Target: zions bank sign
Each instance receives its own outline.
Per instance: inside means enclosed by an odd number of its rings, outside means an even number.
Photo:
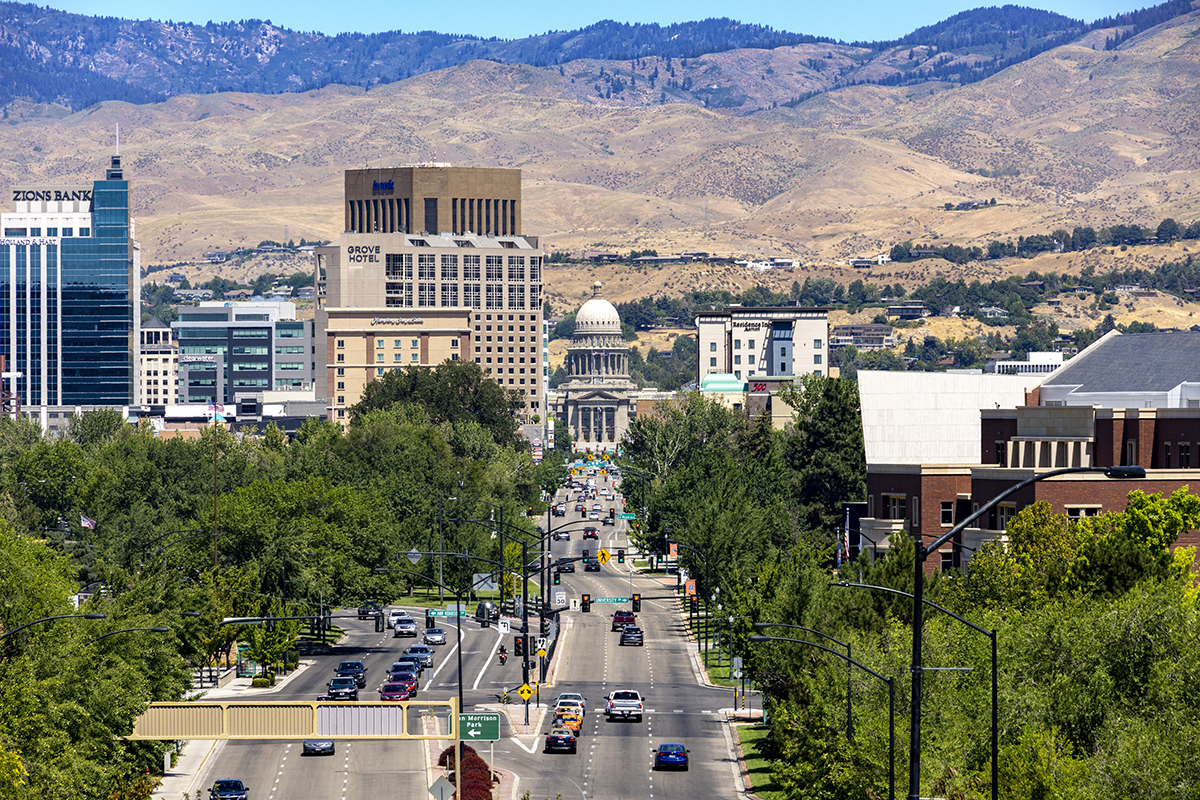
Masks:
[[[12,188],[12,202],[92,202],[92,189],[81,187],[47,187],[25,188]]]

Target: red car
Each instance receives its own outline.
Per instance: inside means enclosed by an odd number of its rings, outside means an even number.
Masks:
[[[622,611],[614,612],[611,631],[623,631],[626,626],[636,626],[636,616],[630,611]]]
[[[401,670],[397,670],[392,672],[387,681],[387,683],[400,685],[406,687],[410,693],[415,692],[419,684],[419,679],[415,672]]]
[[[398,683],[387,683],[382,686],[380,690],[380,701],[404,701],[410,699],[412,693],[410,689],[406,684]]]

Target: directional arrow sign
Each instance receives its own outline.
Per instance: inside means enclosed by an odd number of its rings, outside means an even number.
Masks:
[[[532,688],[527,684],[523,684],[517,691],[523,700],[527,702],[534,692]]]
[[[500,715],[493,713],[475,713],[467,714],[459,714],[460,731],[462,739],[466,741],[498,741],[500,737]]]
[[[596,597],[591,600],[592,603],[603,604],[624,604],[629,602],[629,597]]]
[[[617,515],[618,519],[625,520],[635,520],[637,516],[635,513],[622,512]]]

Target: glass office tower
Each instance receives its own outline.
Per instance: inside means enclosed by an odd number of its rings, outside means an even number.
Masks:
[[[37,407],[123,405],[133,403],[140,308],[140,280],[136,246],[131,236],[128,183],[123,177],[119,156],[114,156],[105,178],[87,186],[12,186],[12,210],[0,214],[0,350],[7,358],[6,386],[30,413]]]

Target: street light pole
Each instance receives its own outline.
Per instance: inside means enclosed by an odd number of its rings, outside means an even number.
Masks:
[[[6,632],[0,636],[0,641],[18,632],[33,625],[45,622],[62,619],[106,619],[106,614],[102,613],[89,613],[85,614],[76,614],[58,615],[37,619],[24,624]]]
[[[908,800],[920,800],[921,714],[922,686],[922,652],[924,592],[924,565],[929,554],[936,551],[942,544],[958,535],[972,523],[989,512],[1007,497],[1039,481],[1066,474],[1097,472],[1114,479],[1145,479],[1145,469],[1139,466],[1089,467],[1060,468],[1034,475],[1013,485],[983,505],[926,546],[921,537],[914,537],[914,584],[913,601],[912,682],[910,724],[910,766]],[[998,768],[993,757],[993,777]]]
[[[853,665],[851,644],[837,639],[829,635],[817,630],[793,624],[765,622],[753,622],[752,626],[757,629],[761,629],[769,627],[782,627],[800,630],[820,636],[841,646],[846,648],[846,655],[848,675],[847,680],[847,737],[848,741],[853,739],[852,699],[852,689],[851,678]],[[731,635],[732,629],[733,617],[730,617]],[[731,665],[732,663],[732,643],[731,645]]]

